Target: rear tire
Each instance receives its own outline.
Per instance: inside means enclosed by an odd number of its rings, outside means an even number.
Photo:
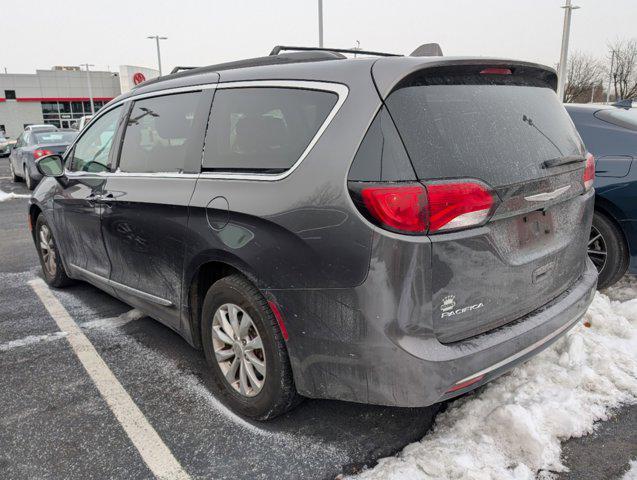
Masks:
[[[293,408],[301,400],[295,388],[286,346],[276,320],[266,300],[259,290],[242,275],[234,274],[219,280],[210,287],[203,302],[201,325],[203,346],[206,359],[211,369],[216,391],[233,410],[243,415],[260,420],[271,419]],[[262,344],[262,348],[254,347]]]
[[[29,191],[33,191],[36,185],[29,172],[26,163],[23,167],[24,174],[24,178],[26,183],[26,186]]]
[[[13,164],[10,159],[9,161],[11,178],[12,182],[16,183],[20,181],[21,179],[15,172],[13,165]]]
[[[61,288],[69,285],[73,283],[72,279],[67,275],[62,262],[59,250],[53,236],[53,232],[41,213],[37,218],[35,228],[35,239],[36,247],[40,260],[44,278],[47,284],[56,288]]]
[[[609,287],[618,281],[625,273],[628,267],[629,261],[628,249],[623,235],[615,223],[606,216],[598,211],[595,211],[589,240],[588,249],[589,258],[593,261],[598,270],[598,288],[603,289]]]

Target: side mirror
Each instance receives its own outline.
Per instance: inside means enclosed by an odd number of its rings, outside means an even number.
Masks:
[[[43,176],[52,177],[58,178],[63,176],[64,172],[64,165],[63,160],[61,156],[56,154],[41,156],[36,162],[36,168]]]

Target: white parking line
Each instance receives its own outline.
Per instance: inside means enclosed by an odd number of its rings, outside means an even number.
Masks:
[[[40,279],[35,279],[28,282],[60,329],[68,334],[66,338],[100,393],[138,451],[146,464],[155,476],[160,479],[173,480],[190,479],[189,475],[185,471],[109,368],[98,353],[92,344],[56,297],[52,293],[44,281]]]

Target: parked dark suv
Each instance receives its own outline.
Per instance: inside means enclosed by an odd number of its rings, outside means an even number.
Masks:
[[[300,396],[399,406],[426,406],[474,389],[537,353],[573,326],[585,312],[595,291],[597,271],[585,254],[593,210],[594,165],[555,92],[556,74],[549,68],[525,62],[466,58],[426,57],[347,58],[332,51],[292,52],[182,72],[145,83],[105,105],[62,157],[53,155],[39,159],[38,168],[48,176],[35,190],[28,214],[47,283],[59,288],[73,279],[86,280],[171,327],[205,354],[219,392],[238,413],[268,419],[292,407]]]

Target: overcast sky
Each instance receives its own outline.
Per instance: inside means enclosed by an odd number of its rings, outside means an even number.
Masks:
[[[74,65],[87,62],[95,64],[95,69],[114,70],[121,64],[156,67],[155,44],[145,37],[156,33],[170,38],[162,43],[163,71],[167,72],[175,65],[205,65],[225,61],[264,55],[276,44],[318,45],[317,0],[46,0],[3,1],[0,32],[0,69],[6,67],[10,73],[33,73],[36,68],[47,69],[54,65]],[[507,57],[535,61],[553,66],[558,62],[563,19],[562,0],[324,0],[324,46],[349,48],[359,39],[362,48],[408,54],[421,43],[438,42],[446,55],[473,55]],[[607,43],[620,37],[637,37],[637,0],[573,0],[581,9],[574,11],[571,38],[571,51],[578,50],[601,56],[607,55]]]

